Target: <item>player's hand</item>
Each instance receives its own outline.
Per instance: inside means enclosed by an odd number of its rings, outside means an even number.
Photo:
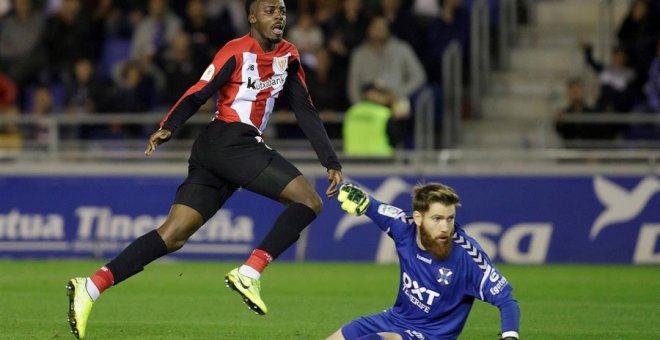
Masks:
[[[341,171],[332,169],[328,169],[328,180],[330,184],[326,191],[326,194],[328,198],[332,197],[337,193],[337,189],[338,185],[342,182],[343,179]]]
[[[339,190],[338,201],[342,203],[341,208],[349,213],[354,213],[359,216],[364,214],[370,203],[369,195],[362,189],[350,183],[346,183],[341,186]]]
[[[150,137],[146,148],[144,152],[145,156],[149,156],[156,150],[157,146],[165,142],[170,139],[172,132],[166,129],[160,129],[153,133]]]

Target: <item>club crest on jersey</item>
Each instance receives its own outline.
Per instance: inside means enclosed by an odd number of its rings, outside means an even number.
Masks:
[[[288,57],[276,57],[273,59],[273,63],[276,69],[280,72],[284,72],[287,70],[288,66]]]
[[[438,270],[438,273],[437,282],[441,284],[442,285],[449,285],[451,282],[451,277],[454,273],[449,269],[443,267]]]

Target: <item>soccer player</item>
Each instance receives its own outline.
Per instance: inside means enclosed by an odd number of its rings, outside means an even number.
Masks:
[[[326,340],[427,339],[456,339],[464,326],[475,298],[485,301],[499,307],[501,319],[501,339],[518,339],[520,311],[518,304],[512,294],[512,288],[505,277],[496,269],[478,243],[455,224],[456,208],[461,205],[459,198],[452,188],[439,183],[417,184],[412,193],[413,216],[409,217],[399,208],[381,203],[356,186],[349,184],[342,185],[338,197],[344,210],[359,215],[365,214],[394,240],[400,263],[400,285],[397,298],[393,307],[381,313],[355,319],[330,336]]]
[[[321,163],[327,170],[329,185],[326,192],[327,197],[334,196],[342,179],[341,166],[307,91],[298,51],[293,45],[282,38],[286,22],[286,8],[283,0],[247,0],[246,10],[251,29],[249,34],[228,43],[221,48],[198,82],[187,90],[162,121],[159,129],[150,136],[145,154],[149,155],[164,142],[215,93],[218,92],[217,112],[213,120],[197,138],[191,150],[188,176],[179,187],[166,221],[158,228],[138,238],[113,259],[90,277],[72,279],[67,285],[69,297],[69,322],[74,335],[83,339],[92,304],[102,292],[143,270],[144,266],[160,257],[177,250],[209,219],[215,214],[234,191],[241,187],[283,203],[286,207],[276,220],[273,227],[243,265],[230,271],[225,278],[226,283],[240,294],[247,305],[258,314],[267,314],[267,307],[260,295],[260,276],[268,264],[279,256],[297,240],[301,231],[315,218],[322,208],[322,202],[312,186],[301,174],[298,169],[265,143],[261,135],[273,110],[275,99],[284,94],[289,100],[301,129],[306,133]]]

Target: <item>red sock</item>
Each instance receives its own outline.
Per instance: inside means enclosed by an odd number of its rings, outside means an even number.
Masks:
[[[92,281],[101,294],[105,290],[110,287],[114,284],[114,278],[112,272],[105,266],[100,268],[97,272],[90,277],[91,281]]]
[[[255,249],[251,255],[245,263],[245,265],[249,266],[261,273],[265,270],[269,263],[273,261],[273,257],[268,253],[264,251],[259,249]]]

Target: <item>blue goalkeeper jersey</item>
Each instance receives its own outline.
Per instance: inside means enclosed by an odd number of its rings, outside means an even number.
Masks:
[[[505,277],[496,269],[479,244],[457,225],[453,237],[453,249],[447,259],[440,261],[418,246],[416,242],[417,228],[413,221],[399,208],[381,203],[372,198],[366,214],[371,219],[394,240],[400,263],[400,284],[395,304],[387,313],[397,323],[422,331],[435,339],[456,339],[464,326],[475,298],[488,302],[500,309],[502,333],[518,332],[520,312],[518,305],[512,294],[512,288]]]

